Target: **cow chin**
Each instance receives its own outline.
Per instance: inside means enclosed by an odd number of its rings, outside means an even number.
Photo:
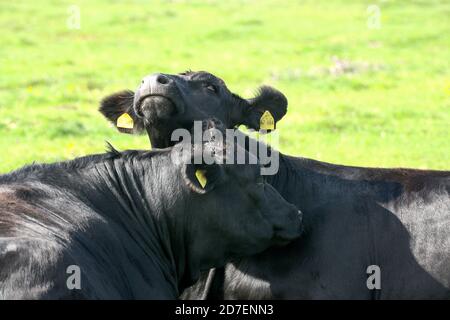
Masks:
[[[278,237],[274,237],[272,240],[272,245],[275,247],[283,247],[287,245],[293,241],[295,239],[290,239]]]
[[[288,244],[299,237],[303,234],[304,230],[303,226],[301,225],[298,229],[293,231],[284,233],[276,232],[273,237],[272,240],[273,245],[276,246],[280,247],[284,246]]]
[[[171,134],[174,129],[175,125],[173,121],[174,116],[178,113],[176,106],[171,99],[157,95],[144,97],[139,105],[135,107],[136,113],[143,117],[146,130],[150,139],[151,145],[154,148],[165,148],[173,145],[174,143],[170,141]]]
[[[166,120],[170,119],[173,115],[177,113],[177,109],[175,104],[170,99],[163,96],[155,95],[144,98],[138,107],[138,114],[142,114],[145,119],[147,123],[152,124],[156,123],[161,120]]]

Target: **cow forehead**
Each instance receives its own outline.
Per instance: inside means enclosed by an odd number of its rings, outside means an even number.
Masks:
[[[179,75],[186,76],[194,80],[202,80],[214,82],[225,86],[225,82],[220,78],[206,71],[189,71],[191,70],[180,73],[179,74]]]

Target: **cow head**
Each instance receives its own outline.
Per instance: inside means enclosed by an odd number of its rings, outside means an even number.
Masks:
[[[182,226],[189,230],[188,240],[193,249],[191,253],[191,259],[197,259],[201,260],[207,257],[207,261],[203,260],[202,269],[222,265],[228,260],[258,253],[273,245],[280,245],[285,244],[300,236],[302,229],[302,214],[295,206],[287,202],[270,184],[266,183],[261,174],[261,167],[256,158],[251,159],[252,155],[238,145],[224,143],[215,133],[216,127],[207,127],[207,131],[213,131],[202,144],[180,143],[171,148],[171,160],[181,172],[180,180],[168,185],[183,186],[187,204],[181,209],[181,215],[187,216],[183,218],[177,213],[176,221],[182,221]],[[247,159],[246,164],[233,164],[241,151]],[[179,192],[170,192],[172,200]],[[211,155],[210,160],[206,159],[205,155]]]
[[[245,99],[229,91],[223,80],[207,72],[194,72],[190,71],[174,75],[157,73],[145,77],[136,91],[124,91],[113,94],[103,99],[101,103],[100,112],[122,132],[129,133],[140,133],[145,130],[149,135],[152,146],[156,148],[164,148],[174,144],[170,141],[171,133],[178,128],[191,128],[194,121],[199,121],[214,117],[222,122],[226,128],[233,128],[240,125],[244,125],[251,129],[259,130],[262,116],[268,114],[273,121],[274,125],[284,116],[287,110],[287,99],[280,91],[268,86],[261,86],[255,98]]]

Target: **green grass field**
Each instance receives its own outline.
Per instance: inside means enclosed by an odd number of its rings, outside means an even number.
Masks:
[[[134,89],[144,75],[155,72],[176,73],[186,69],[207,70],[223,78],[231,90],[249,98],[260,83],[272,85],[284,92],[289,100],[288,115],[279,123],[280,149],[284,152],[342,164],[384,167],[396,166],[450,170],[450,0],[402,1],[398,0],[374,1],[325,0],[267,1],[256,0],[162,1],[0,1],[0,172],[5,172],[34,161],[51,162],[104,151],[106,139],[120,149],[149,147],[147,138],[123,135],[113,130],[97,111],[99,101],[104,96],[120,89]],[[72,3],[80,9],[80,29],[68,28],[73,24]],[[367,7],[372,4],[378,5],[381,14],[377,20],[373,9]],[[374,22],[379,21],[379,30]]]

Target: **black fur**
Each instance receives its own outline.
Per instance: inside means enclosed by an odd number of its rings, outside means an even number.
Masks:
[[[201,271],[224,264],[228,260],[257,253],[272,245],[298,237],[302,231],[296,208],[277,195],[271,187],[261,189],[257,184],[259,167],[255,165],[227,166],[219,164],[201,165],[209,180],[206,188],[199,193],[188,185],[197,183],[192,164],[178,161],[183,155],[178,147],[152,151],[131,150],[120,152],[109,145],[109,152],[52,164],[34,164],[0,177],[0,299],[174,299],[198,278]],[[79,266],[81,279],[80,288],[71,289],[67,285],[70,276],[67,272],[69,266]],[[247,172],[245,180],[240,175]],[[184,177],[189,168],[191,174]]]

